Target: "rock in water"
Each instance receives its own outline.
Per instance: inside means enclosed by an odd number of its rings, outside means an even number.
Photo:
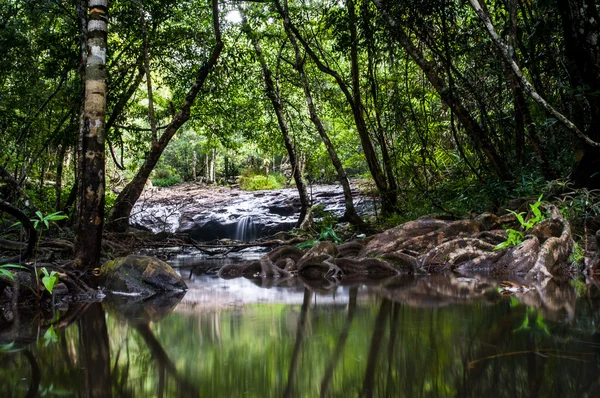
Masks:
[[[151,296],[159,292],[172,291],[186,291],[188,288],[181,276],[176,273],[171,266],[164,262],[152,257],[130,255],[130,256],[117,258],[102,265],[102,274],[100,283],[109,293],[142,296]]]

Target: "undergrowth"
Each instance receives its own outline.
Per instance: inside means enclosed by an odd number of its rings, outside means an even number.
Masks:
[[[183,181],[177,176],[168,176],[170,177],[162,178],[156,178],[152,180],[152,182],[153,186],[160,187],[168,187],[179,184]]]
[[[240,188],[247,191],[268,190],[276,190],[286,186],[286,182],[285,178],[282,174],[276,173],[269,174],[268,176],[262,174],[258,174],[248,171],[243,173],[239,180]]]

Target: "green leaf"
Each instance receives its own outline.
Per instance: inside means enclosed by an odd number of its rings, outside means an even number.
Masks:
[[[505,241],[495,246],[493,249],[495,251],[501,250],[505,248],[510,246],[510,243],[507,241]]]
[[[47,330],[43,337],[44,341],[44,346],[48,346],[51,343],[55,343],[59,341],[59,340],[58,336],[53,327],[54,326],[50,326]]]
[[[536,318],[536,326],[544,332],[545,334],[550,335],[550,333],[548,327],[545,323],[543,317],[541,313],[538,313],[537,317]]]
[[[14,280],[14,275],[9,271],[5,269],[1,268],[0,269],[0,276],[3,276],[8,278],[12,280]]]
[[[45,219],[49,221],[57,221],[61,220],[66,219],[69,217],[65,215],[61,215],[62,212],[56,212],[46,216]]]
[[[28,267],[16,264],[5,264],[1,266],[0,267],[1,268],[16,268],[29,270],[29,268]]]
[[[314,247],[316,245],[317,241],[315,240],[308,240],[297,245],[297,249],[298,248],[302,250]]]
[[[15,344],[15,343],[13,340],[12,342],[4,344],[0,344],[0,352],[3,353],[13,353],[18,352],[24,350],[21,348],[13,348]]]
[[[46,269],[47,268],[42,268],[44,275],[42,279],[42,282],[44,286],[49,293],[52,293],[53,289],[55,285],[58,281],[59,279],[56,272],[52,271],[49,275]]]
[[[519,332],[520,331],[529,330],[529,314],[526,314],[524,320],[521,325],[517,328],[513,330],[513,333]]]

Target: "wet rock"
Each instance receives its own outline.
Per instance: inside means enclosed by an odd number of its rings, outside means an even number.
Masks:
[[[300,206],[297,189],[290,188],[274,191],[246,192],[234,189],[223,189],[219,190],[198,186],[182,184],[181,186],[162,190],[150,196],[142,197],[135,206],[130,223],[148,228],[155,232],[161,231],[187,233],[195,240],[204,241],[226,238],[235,239],[242,224],[248,225],[248,220],[251,219],[254,232],[253,238],[272,235],[282,231],[288,231],[294,227],[299,216]],[[315,185],[311,191],[314,205],[323,205],[325,211],[333,212],[338,218],[344,214],[344,200],[341,185]],[[361,200],[362,205],[356,209],[360,212],[370,208],[370,200]],[[358,198],[362,195],[356,190],[353,195]]]
[[[115,294],[120,294],[145,297],[154,295],[160,292],[173,291],[183,291],[187,290],[187,286],[181,277],[166,263],[153,257],[139,256],[130,256],[117,258],[102,265],[102,274],[100,283],[106,291]]]

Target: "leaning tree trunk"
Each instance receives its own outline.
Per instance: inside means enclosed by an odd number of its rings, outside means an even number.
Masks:
[[[123,231],[127,229],[132,208],[140,196],[148,179],[164,150],[172,138],[179,129],[190,117],[190,110],[200,90],[209,74],[217,62],[223,48],[219,23],[219,19],[218,0],[212,0],[213,27],[214,29],[216,42],[210,57],[197,72],[195,80],[188,92],[180,109],[175,115],[157,142],[152,145],[149,152],[142,165],[133,179],[123,190],[118,196],[110,215],[108,228],[115,231]]]
[[[343,189],[345,206],[345,217],[351,224],[357,226],[366,224],[357,213],[353,202],[351,188],[346,174],[341,162],[333,145],[318,114],[313,100],[312,95],[304,69],[304,60],[302,59],[299,47],[295,37],[289,27],[290,24],[287,0],[284,0],[283,4],[284,8],[284,25],[287,36],[295,52],[295,62],[294,67],[298,72],[305,96],[310,118],[318,132],[328,152],[331,161],[338,175],[338,178]]]
[[[79,268],[95,268],[99,263],[104,216],[105,190],[105,154],[104,150],[107,83],[106,65],[108,8],[108,0],[90,0],[87,29],[87,46],[88,50],[85,71],[85,95],[79,135],[80,146],[79,165],[79,180],[77,222],[75,250],[75,266]]]
[[[464,105],[459,97],[455,94],[454,90],[450,90],[444,78],[443,70],[439,64],[426,58],[421,48],[416,47],[397,21],[390,16],[387,8],[390,3],[383,0],[372,0],[385,18],[390,32],[392,33],[407,53],[415,62],[424,73],[428,81],[437,92],[441,99],[453,112],[469,136],[473,141],[477,149],[484,154],[496,174],[501,179],[507,181],[513,180],[514,177],[505,161],[499,154],[487,134]]]
[[[310,218],[310,202],[308,197],[306,184],[302,175],[302,171],[297,156],[294,146],[291,139],[288,126],[283,113],[283,108],[280,97],[280,94],[275,86],[271,72],[263,54],[256,33],[252,31],[250,26],[247,22],[244,16],[243,28],[246,34],[251,41],[258,59],[261,65],[265,83],[265,87],[266,93],[274,109],[283,138],[293,171],[293,175],[299,194],[301,205],[300,215],[295,227],[303,227]]]
[[[557,110],[538,94],[535,89],[524,75],[519,67],[513,59],[511,55],[511,50],[504,42],[497,33],[489,17],[482,8],[477,0],[469,0],[471,5],[481,20],[497,48],[501,51],[505,61],[512,69],[527,94],[550,114],[554,117],[570,132],[590,146],[600,149],[600,142],[594,140],[579,129],[576,125]]]
[[[300,33],[296,27],[290,21],[289,28],[304,48],[306,52],[316,65],[320,71],[334,78],[340,89],[343,93],[352,111],[356,127],[368,167],[375,184],[380,194],[382,202],[382,213],[387,214],[392,213],[396,207],[397,199],[397,193],[389,188],[384,174],[378,162],[377,154],[373,146],[364,116],[364,110],[360,98],[355,98],[356,90],[359,89],[358,60],[358,56],[354,52],[357,51],[355,42],[352,56],[353,62],[353,91],[352,94],[347,84],[340,74],[323,63],[317,54],[311,47],[308,42]],[[274,2],[280,16],[284,17],[285,13],[279,0]],[[356,32],[354,27],[351,31]]]

